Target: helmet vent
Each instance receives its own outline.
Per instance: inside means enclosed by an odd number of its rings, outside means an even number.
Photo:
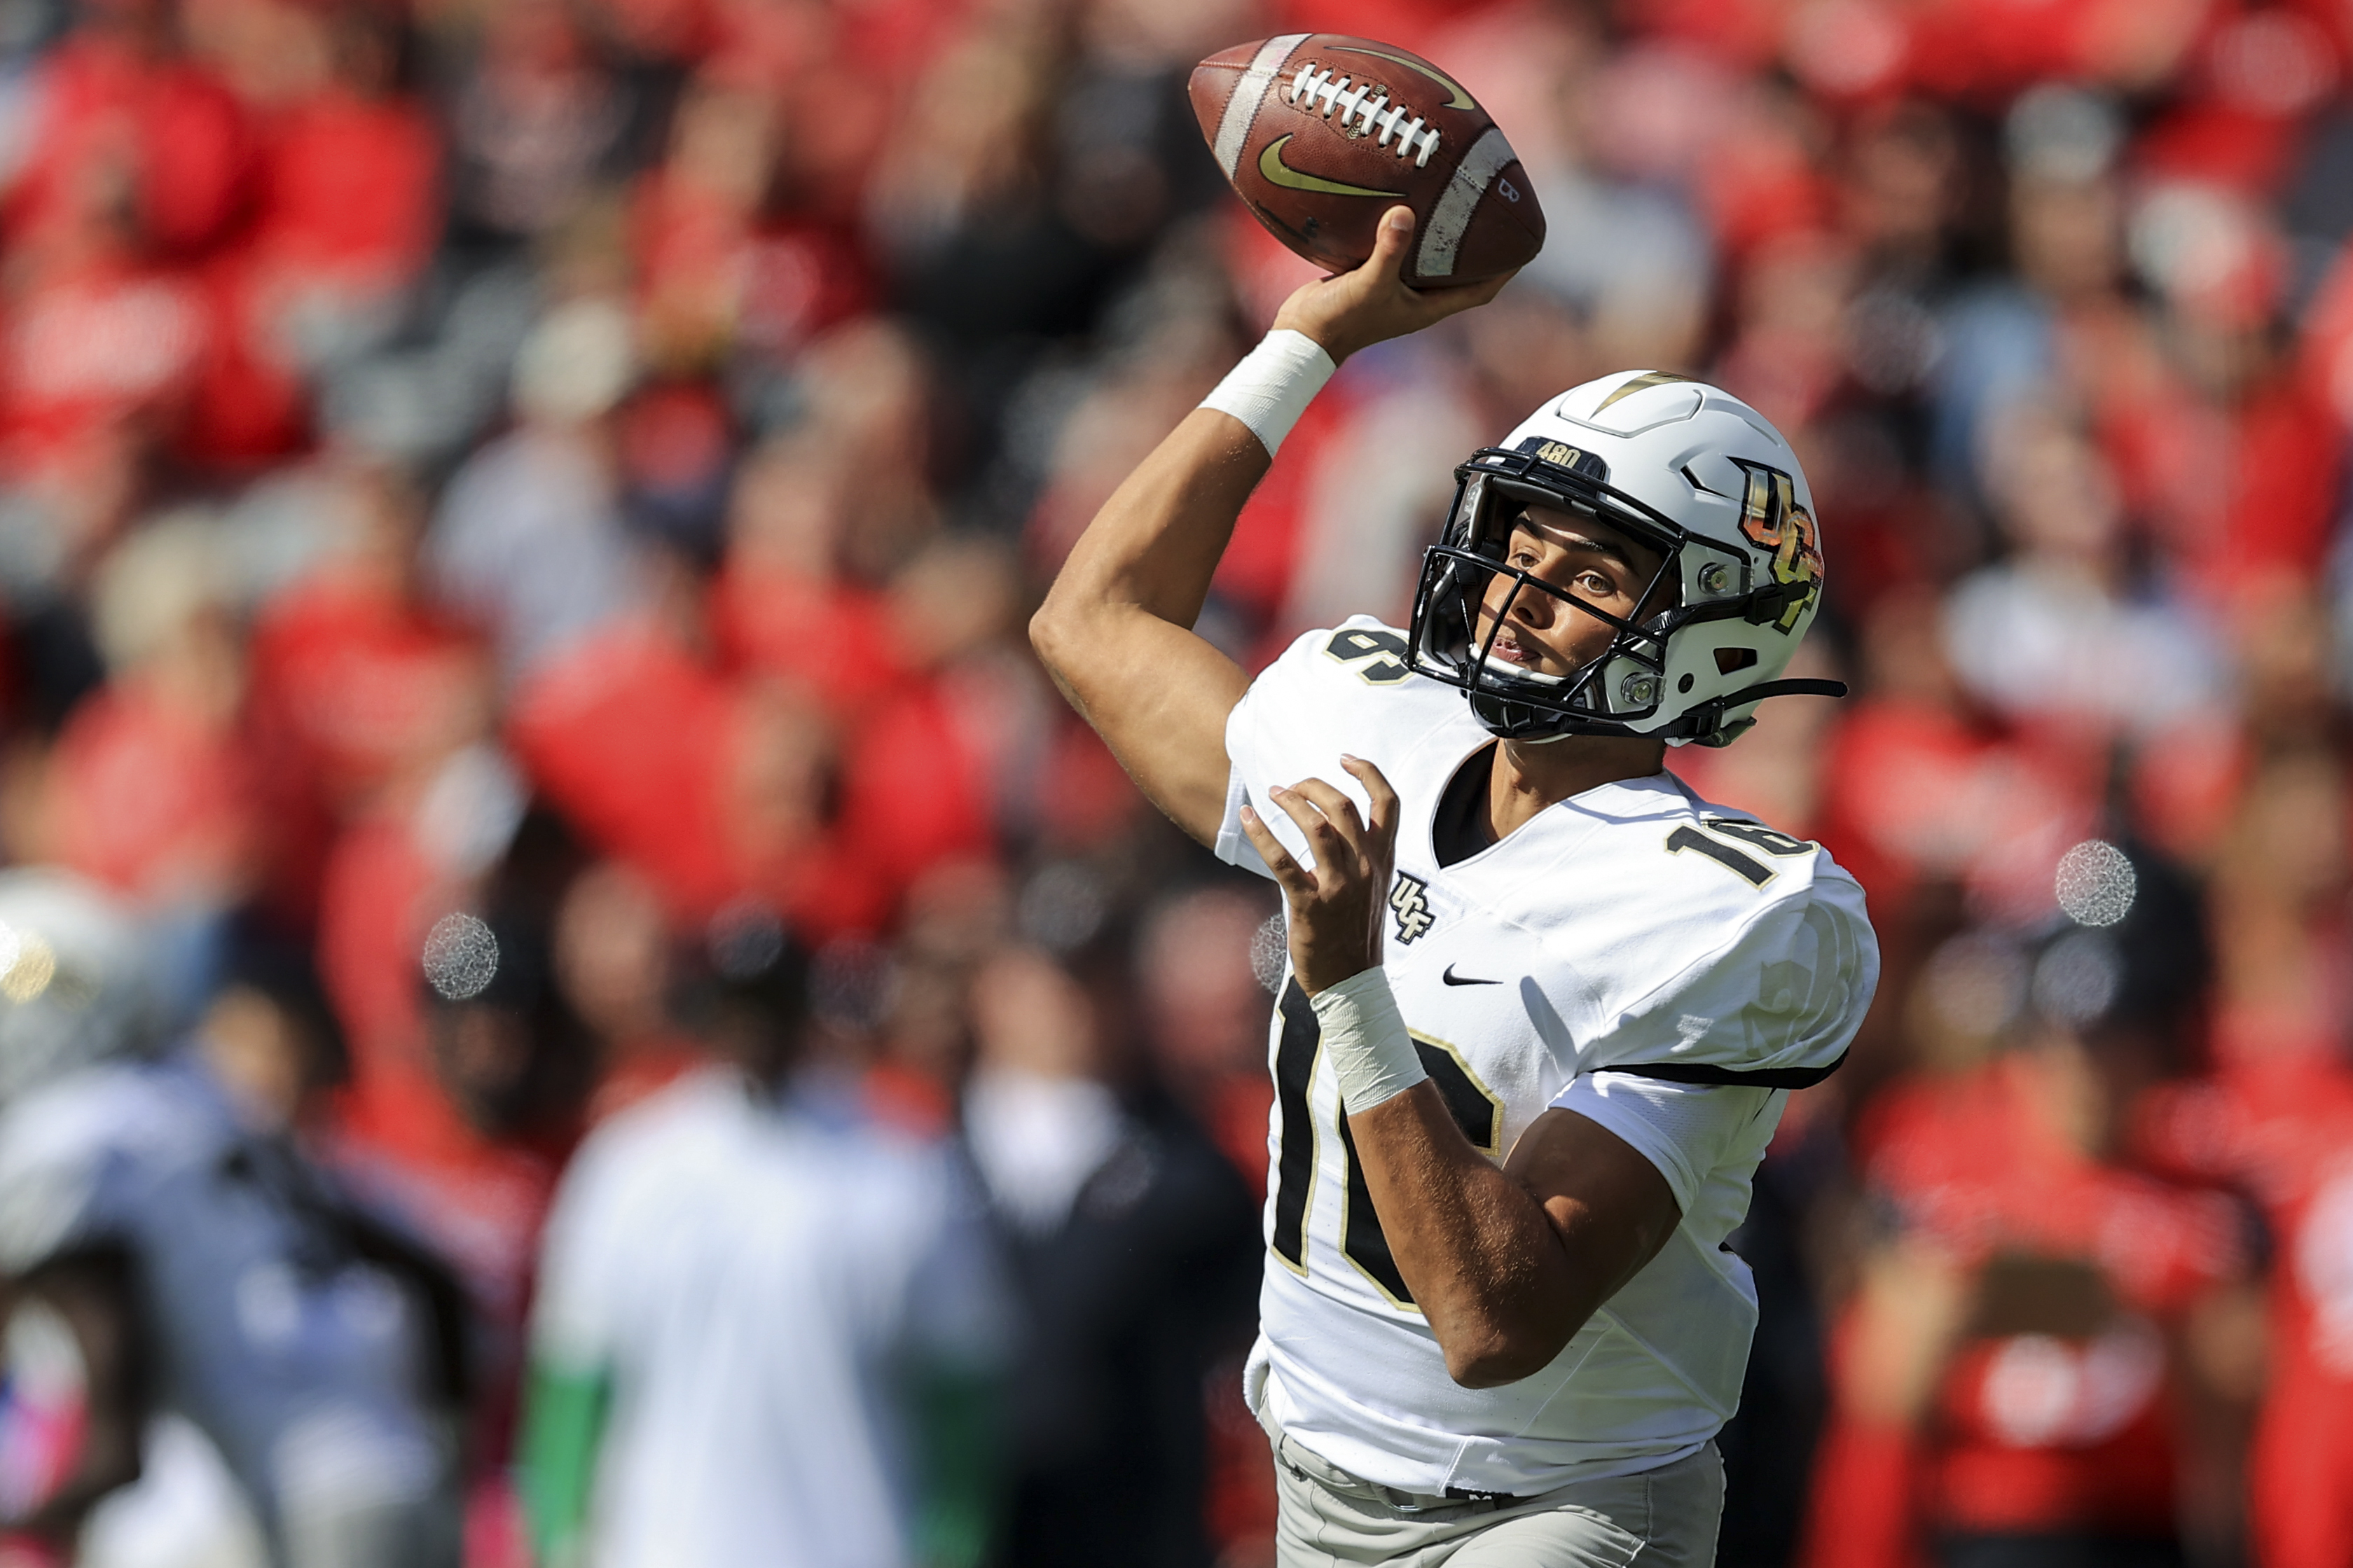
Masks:
[[[1735,499],[1713,489],[1701,480],[1689,465],[1685,464],[1678,471],[1690,486],[1697,492],[1727,500]]]

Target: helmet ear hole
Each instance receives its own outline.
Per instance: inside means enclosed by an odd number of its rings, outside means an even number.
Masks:
[[[1753,667],[1758,663],[1758,655],[1756,649],[1749,647],[1719,647],[1715,652],[1714,657],[1720,675],[1729,675],[1737,670]],[[1683,689],[1689,690],[1688,677]]]

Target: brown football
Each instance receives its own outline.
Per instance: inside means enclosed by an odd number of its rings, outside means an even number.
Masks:
[[[1371,255],[1379,215],[1399,202],[1414,208],[1418,226],[1404,277],[1412,285],[1439,286],[1480,282],[1528,262],[1543,246],[1545,221],[1525,172],[1503,133],[1466,90],[1434,65],[1402,48],[1339,34],[1291,34],[1229,48],[1201,62],[1190,75],[1189,97],[1204,133],[1235,191],[1260,222],[1302,257],[1335,271],[1353,268]]]

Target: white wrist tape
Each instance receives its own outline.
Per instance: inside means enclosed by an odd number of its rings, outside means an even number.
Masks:
[[[1324,349],[1306,335],[1288,328],[1272,331],[1235,366],[1199,406],[1225,412],[1247,425],[1272,457],[1311,400],[1335,374],[1337,365]]]
[[[1366,1110],[1428,1078],[1399,1013],[1383,969],[1377,965],[1320,992],[1310,1000],[1320,1025],[1322,1047],[1334,1066],[1345,1111]]]

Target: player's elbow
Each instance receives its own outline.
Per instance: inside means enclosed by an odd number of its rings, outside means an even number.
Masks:
[[[1060,675],[1071,639],[1071,615],[1067,607],[1050,592],[1046,600],[1032,616],[1028,626],[1031,647],[1048,671]]]
[[[1575,1324],[1564,1330],[1549,1325],[1493,1326],[1476,1334],[1457,1336],[1441,1346],[1450,1377],[1460,1386],[1477,1390],[1499,1387],[1535,1375],[1555,1360],[1575,1332]]]

